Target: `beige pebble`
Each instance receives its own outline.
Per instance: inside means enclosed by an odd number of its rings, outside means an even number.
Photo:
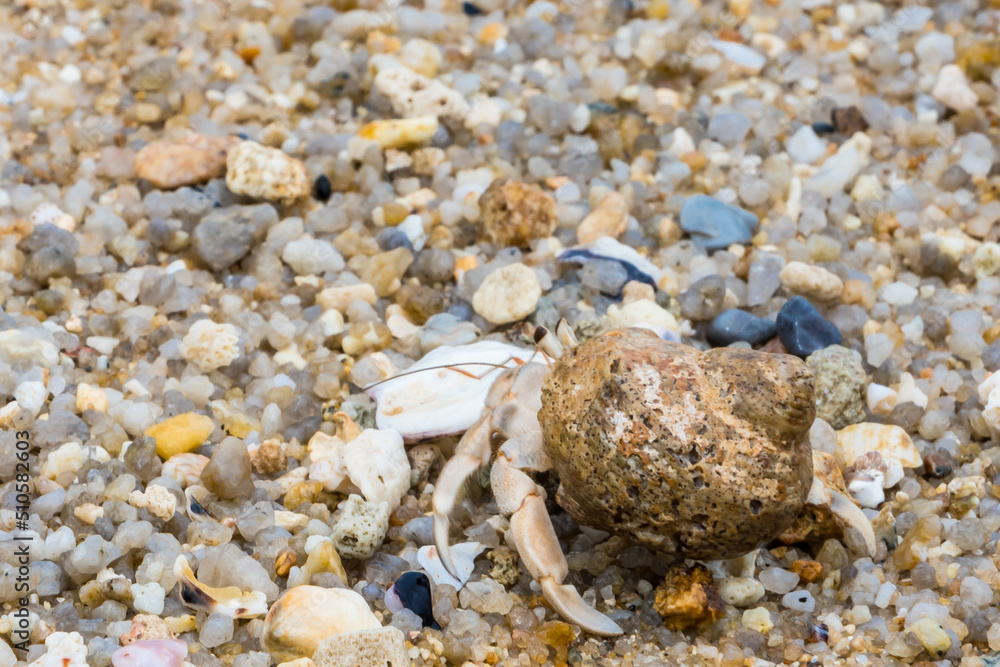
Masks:
[[[73,512],[76,517],[89,525],[93,525],[97,519],[104,516],[104,507],[90,503],[84,503],[74,508]]]
[[[431,140],[439,128],[437,116],[430,115],[403,119],[379,120],[373,121],[361,127],[357,136],[375,141],[383,148],[401,148],[423,144]]]
[[[395,113],[405,118],[434,117],[462,121],[468,113],[469,107],[462,95],[441,82],[421,75],[405,67],[382,70],[374,79],[374,87],[389,99]]]
[[[227,366],[237,358],[240,352],[238,330],[231,323],[216,323],[205,318],[194,323],[182,340],[180,351],[184,359],[194,364],[202,371],[206,372]]]
[[[784,287],[793,293],[823,301],[827,301],[838,298],[844,290],[843,282],[833,273],[821,267],[797,261],[787,263],[780,273],[780,279]]]
[[[107,412],[108,404],[108,400],[106,395],[102,389],[85,383],[78,384],[76,395],[76,408],[81,413],[87,410],[94,410],[98,412]]]
[[[377,299],[375,288],[371,285],[366,283],[347,286],[334,286],[328,287],[319,292],[316,297],[316,303],[325,309],[333,309],[343,313],[355,301],[360,300],[373,306]]]
[[[227,187],[234,193],[289,205],[308,195],[311,189],[311,185],[304,163],[287,155],[282,150],[266,147],[252,141],[243,141],[228,153],[226,179]]]
[[[975,108],[978,103],[978,95],[971,88],[961,67],[954,64],[949,64],[941,68],[937,80],[932,89],[931,93],[934,98],[946,106],[956,111],[961,112]]]
[[[521,320],[533,312],[542,293],[541,286],[533,271],[522,263],[515,263],[503,267],[488,275],[473,296],[473,307],[477,314],[494,324],[504,324]]]
[[[180,141],[162,140],[151,142],[138,151],[134,160],[134,168],[138,177],[149,181],[158,188],[169,189],[201,183],[223,175],[225,171],[227,151],[240,140],[234,137],[215,137],[193,134]]]
[[[617,192],[609,192],[600,202],[581,222],[576,230],[579,243],[588,244],[604,236],[612,237],[617,239],[626,229],[628,218],[628,207],[624,196]]]

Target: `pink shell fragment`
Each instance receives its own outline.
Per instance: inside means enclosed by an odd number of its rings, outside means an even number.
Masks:
[[[188,646],[183,640],[169,639],[167,640],[149,640],[137,642],[119,649],[113,653],[112,658],[113,667],[180,667],[188,653]]]

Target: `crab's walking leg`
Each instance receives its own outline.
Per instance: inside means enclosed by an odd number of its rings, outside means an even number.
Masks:
[[[466,433],[458,444],[455,453],[442,469],[433,493],[433,532],[436,548],[442,563],[447,571],[457,578],[457,572],[450,554],[449,531],[450,527],[449,518],[459,491],[467,478],[473,474],[481,467],[489,463],[492,452],[490,441],[490,429],[492,414],[492,408],[486,408],[481,416]]]
[[[568,567],[544,503],[544,491],[523,472],[513,466],[505,451],[501,450],[494,463],[491,473],[491,484],[500,512],[510,516],[511,530],[518,553],[527,570],[540,585],[547,599],[564,618],[595,634],[604,635],[622,634],[621,628],[609,618],[588,605],[573,586],[562,584],[568,573]]]

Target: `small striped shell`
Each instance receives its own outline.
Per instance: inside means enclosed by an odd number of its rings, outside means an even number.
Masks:
[[[905,430],[898,426],[864,422],[846,427],[837,432],[839,462],[846,466],[851,466],[859,457],[876,450],[888,464],[897,463],[905,468],[918,468],[924,464],[918,450]]]
[[[199,483],[202,472],[209,461],[208,457],[193,453],[181,453],[173,456],[163,464],[162,474],[175,480],[184,487]]]
[[[381,628],[381,624],[372,612],[362,596],[350,589],[328,589],[315,586],[304,585],[291,588],[273,604],[265,619],[261,640],[262,646],[279,663],[294,660],[301,657],[312,657],[320,643],[326,638],[341,632]]]

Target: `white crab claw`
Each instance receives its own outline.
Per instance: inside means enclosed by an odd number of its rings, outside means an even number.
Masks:
[[[623,630],[607,616],[586,604],[573,585],[558,584],[552,577],[544,577],[539,582],[547,600],[553,605],[563,618],[581,626],[585,630],[593,634],[608,636],[623,634]]]
[[[450,525],[448,515],[434,514],[433,519],[433,531],[434,541],[438,557],[441,563],[449,574],[456,579],[460,579],[450,552]]]

